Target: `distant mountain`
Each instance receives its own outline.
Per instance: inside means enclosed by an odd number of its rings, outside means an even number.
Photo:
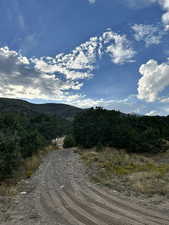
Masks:
[[[46,103],[48,104],[33,104],[23,100],[15,99],[4,98],[0,98],[0,112],[19,112],[30,115],[38,113],[41,113],[54,115],[67,119],[72,119],[75,115],[83,110],[84,109],[82,109],[72,106],[64,104]]]

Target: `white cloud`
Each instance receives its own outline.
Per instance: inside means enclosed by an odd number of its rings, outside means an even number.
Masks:
[[[154,110],[151,111],[145,114],[147,116],[155,116],[159,115],[159,112]]]
[[[97,57],[97,48],[98,44],[97,41],[97,37],[93,37],[95,38],[92,38],[88,41],[75,48],[71,53],[67,54],[59,54],[54,57],[44,57],[31,59],[31,61],[34,65],[37,70],[42,73],[56,74],[60,74],[64,75],[66,79],[75,80],[80,79],[91,78],[92,76],[92,71],[94,70]]]
[[[6,47],[0,49],[0,81],[1,85],[0,88],[0,96],[5,97],[27,98],[30,99],[34,98],[49,99],[56,99],[64,96],[64,91],[72,89],[76,90],[81,88],[82,84],[77,81],[66,80],[64,81],[60,79],[53,74],[43,73],[39,71],[34,67],[32,63],[32,59],[27,59],[29,58],[24,57],[15,51],[10,50]]]
[[[103,34],[100,38],[101,41],[102,39],[102,44],[103,46],[107,46],[104,51],[109,54],[112,59],[112,62],[116,64],[122,64],[126,62],[133,62],[132,58],[133,58],[136,53],[133,49],[132,50],[131,44],[128,40],[125,35],[120,35],[111,31],[111,30],[106,31],[108,32],[103,33]]]
[[[137,100],[135,95],[131,95],[123,99],[94,99],[88,98],[85,96],[78,96],[80,97],[74,100],[76,101],[72,101],[71,104],[74,104],[82,108],[86,108],[100,106],[109,109],[121,110],[124,112],[133,112],[138,113],[138,109]]]
[[[162,97],[161,99],[160,97],[160,102],[165,103],[169,103],[169,97]]]
[[[138,1],[134,0],[125,0],[125,2],[127,1],[129,5],[129,6],[138,8],[136,7],[148,6],[148,5],[156,3],[160,5],[163,10],[165,11],[161,18],[162,21],[164,25],[166,31],[168,31],[169,29],[169,0],[136,0]]]
[[[67,54],[62,53],[52,57],[30,58],[25,57],[20,53],[11,50],[7,47],[0,48],[0,97],[35,99],[34,98],[42,99],[68,101],[82,100],[82,96],[77,94],[71,95],[70,90],[80,90],[83,85],[84,80],[91,78],[93,75],[97,61],[101,57],[105,54],[109,54],[111,56],[113,63],[120,64],[131,61],[131,60],[135,53],[125,36],[121,36],[109,30],[97,37],[90,38],[90,40],[80,45]],[[86,100],[83,98],[84,106]]]
[[[131,95],[123,99],[94,99],[88,98],[85,96],[78,96],[74,99],[70,97],[66,103],[69,104],[75,105],[82,108],[86,108],[99,106],[112,110],[112,109],[116,110],[120,110],[122,112],[133,114],[147,115],[152,116],[159,115],[163,116],[169,114],[169,108],[168,103],[169,101],[164,103],[165,102],[160,101],[153,103],[141,101],[138,99],[136,95]]]
[[[153,102],[159,99],[159,95],[165,88],[169,86],[169,64],[167,63],[158,64],[158,62],[152,59],[145,64],[141,65],[139,71],[142,75],[142,76],[138,83],[138,98],[149,102]]]
[[[165,27],[165,30],[169,30],[169,0],[156,0],[166,12],[162,15],[162,21]]]
[[[120,35],[109,30],[98,37],[93,37],[88,41],[75,48],[71,53],[67,54],[59,54],[54,57],[43,57],[39,59],[36,58],[31,60],[32,63],[34,63],[36,69],[41,72],[53,74],[54,73],[59,73],[64,74],[65,78],[73,80],[91,78],[93,75],[93,73],[97,59],[103,57],[103,55],[108,54],[112,58],[112,62],[116,64],[122,64],[127,62],[131,62],[135,54],[135,52],[132,48],[130,43],[125,35]]]
[[[165,30],[167,30],[168,32],[169,28],[169,11],[168,11],[162,15],[162,21],[165,26]]]
[[[96,0],[88,0],[90,4],[95,4],[96,2]]]
[[[159,29],[159,27],[152,25],[136,24],[135,23],[132,27],[133,31],[135,32],[134,34],[135,40],[140,41],[144,41],[146,45],[146,47],[150,47],[149,46],[154,44],[156,45],[160,44],[162,38],[164,34],[164,32]]]

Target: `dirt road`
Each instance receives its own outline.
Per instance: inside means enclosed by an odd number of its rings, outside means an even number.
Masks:
[[[33,178],[27,183],[27,187],[25,187],[25,193],[19,194],[16,198],[12,206],[5,212],[0,224],[7,225],[169,225],[169,215],[166,213],[161,211],[157,211],[157,209],[148,209],[141,206],[132,201],[129,201],[100,187],[89,182],[82,164],[79,159],[79,156],[71,150],[61,150],[50,153]]]

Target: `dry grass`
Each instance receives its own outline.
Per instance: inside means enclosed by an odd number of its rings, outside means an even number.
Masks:
[[[32,157],[25,160],[24,159],[24,164],[23,162],[25,171],[25,176],[28,178],[32,176],[33,172],[38,168],[39,168],[40,162],[41,164],[41,159],[40,155],[33,155]]]
[[[12,181],[11,183],[3,182],[4,183],[0,183],[0,195],[3,196],[11,196],[16,194],[17,192],[17,187],[15,182],[15,185]]]
[[[17,177],[27,178],[31,177],[33,173],[34,173],[36,169],[38,169],[45,155],[52,151],[57,150],[57,149],[56,145],[49,145],[49,146],[42,148],[44,149],[39,150],[37,154],[35,154],[31,157],[24,160],[23,159],[22,165],[19,171],[18,172]]]
[[[169,172],[167,172],[162,176],[160,172],[155,171],[149,171],[147,172],[142,172],[133,174],[129,176],[129,180],[130,180],[132,186],[137,192],[146,193],[150,195],[157,194],[164,195],[168,195],[169,193]]]
[[[23,161],[23,169],[24,173],[22,175],[25,179],[25,177],[27,178],[31,177],[33,173],[34,173],[36,169],[38,169],[44,156],[50,152],[56,150],[57,150],[59,149],[55,146],[57,145],[50,145],[46,147],[39,151],[38,154],[34,154],[32,157],[28,158]]]
[[[81,157],[92,172],[92,177],[91,177],[94,182],[106,185],[112,186],[114,181],[118,179],[118,185],[120,185],[120,181],[124,180],[123,181],[123,186],[125,183],[126,187],[132,190],[136,192],[145,194],[150,195],[156,194],[163,195],[169,195],[169,158],[168,161],[166,157],[169,153],[163,153],[165,154],[160,153],[160,156],[156,155],[157,156],[145,156],[137,154],[127,154],[124,150],[118,151],[114,149],[106,149],[101,152],[96,152],[95,150],[89,151],[81,151]]]

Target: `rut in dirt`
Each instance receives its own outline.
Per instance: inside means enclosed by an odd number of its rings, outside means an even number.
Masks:
[[[82,164],[79,159],[79,156],[71,150],[61,150],[52,153],[45,168],[41,177],[41,184],[37,192],[39,196],[36,201],[36,207],[41,216],[42,220],[46,221],[46,224],[55,225],[169,225],[169,215],[164,214],[160,211],[144,208],[136,204],[137,203],[127,201],[96,185],[90,183],[87,178]]]

